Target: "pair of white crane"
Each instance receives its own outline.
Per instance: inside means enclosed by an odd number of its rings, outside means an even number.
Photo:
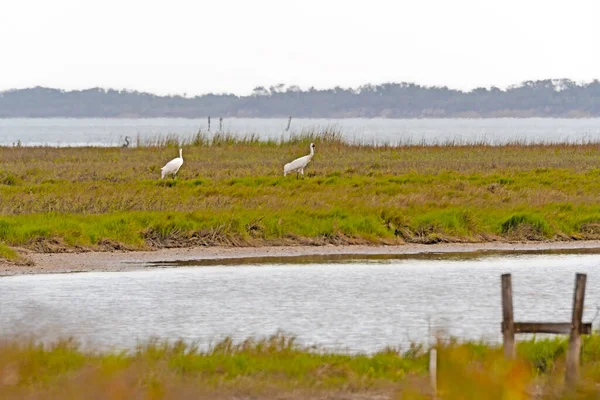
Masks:
[[[284,178],[289,173],[296,172],[298,179],[298,172],[304,177],[304,169],[308,164],[311,160],[314,154],[315,145],[312,142],[310,145],[310,154],[299,158],[291,162],[284,165]],[[167,163],[161,170],[161,179],[163,179],[167,176],[172,175],[174,178],[178,171],[183,164],[182,150],[180,147],[179,152],[179,157],[172,160]]]

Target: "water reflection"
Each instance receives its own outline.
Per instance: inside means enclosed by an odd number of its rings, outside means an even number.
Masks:
[[[282,256],[236,257],[231,258],[197,259],[174,260],[150,262],[145,265],[149,267],[172,267],[195,266],[229,266],[275,264],[286,265],[298,265],[324,263],[350,263],[383,262],[394,260],[450,260],[459,261],[476,260],[484,258],[507,257],[515,257],[531,255],[558,255],[581,254],[600,254],[600,248],[578,248],[576,249],[562,249],[524,250],[520,251],[510,250],[475,251],[461,252],[424,252],[412,254],[321,254]],[[139,262],[132,262],[133,265]]]

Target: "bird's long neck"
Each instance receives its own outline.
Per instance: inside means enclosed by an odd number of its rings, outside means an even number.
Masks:
[[[183,159],[182,158],[182,149],[179,149],[179,158]]]
[[[312,158],[314,154],[314,149],[311,145],[310,150],[310,158]]]

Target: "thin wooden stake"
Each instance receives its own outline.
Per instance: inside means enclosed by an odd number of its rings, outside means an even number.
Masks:
[[[504,274],[501,276],[502,296],[502,306],[503,318],[502,327],[504,350],[504,354],[507,359],[515,359],[514,320],[512,294],[512,287],[511,274]]]
[[[222,127],[223,119],[221,116],[219,119],[220,124],[219,129],[220,132],[222,132]]]
[[[208,130],[210,133],[211,122],[211,118],[212,117],[208,116]]]
[[[287,123],[286,131],[289,131],[291,123],[292,117],[291,115],[288,120],[288,125]]]
[[[567,353],[567,358],[565,382],[566,382],[567,386],[572,387],[576,384],[578,376],[580,360],[581,342],[581,330],[584,305],[585,290],[587,275],[577,273],[575,281],[575,288],[573,302],[572,319],[572,323],[569,337],[569,341]]]
[[[437,398],[437,351],[434,347],[430,350],[429,369],[430,379],[430,383],[432,391],[432,398],[435,399]]]

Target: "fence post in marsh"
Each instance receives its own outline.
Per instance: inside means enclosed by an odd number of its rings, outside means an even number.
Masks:
[[[436,348],[431,348],[430,351],[429,365],[430,383],[431,388],[432,392],[432,398],[435,399],[437,398],[437,352]]]
[[[512,294],[512,287],[511,274],[504,274],[501,276],[502,298],[502,309],[503,315],[502,328],[503,336],[504,356],[508,359],[513,359],[515,356],[515,337],[514,320]]]
[[[286,131],[289,131],[291,124],[292,116],[289,116],[288,123],[286,129]]]
[[[586,282],[587,276],[584,274],[576,274],[574,295],[573,300],[573,305],[571,327],[569,334],[569,340],[567,352],[566,371],[565,381],[568,387],[572,387],[576,384],[579,370],[581,346],[582,320],[583,314]]]
[[[212,117],[208,116],[208,130],[210,133],[211,122],[211,118]]]
[[[223,119],[221,116],[219,119],[219,131],[222,132],[222,127]]]

